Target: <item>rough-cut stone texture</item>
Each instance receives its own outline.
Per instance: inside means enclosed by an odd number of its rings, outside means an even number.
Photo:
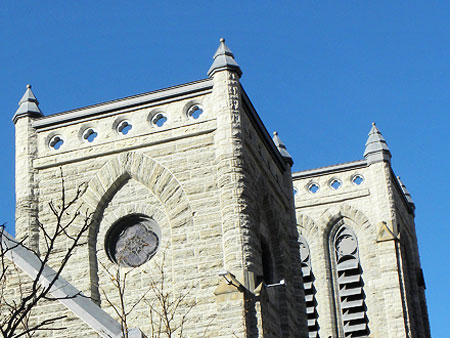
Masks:
[[[106,300],[119,301],[111,279],[104,271],[116,269],[105,251],[105,237],[112,224],[122,217],[132,214],[146,215],[157,222],[161,230],[160,249],[153,259],[130,272],[125,301],[128,308],[148,290],[149,278],[158,278],[155,266],[165,254],[165,278],[175,297],[189,290],[177,316],[182,316],[193,303],[185,328],[187,337],[308,337],[298,244],[298,232],[308,241],[315,279],[319,332],[320,337],[341,337],[340,311],[335,305],[328,236],[333,225],[342,220],[353,229],[358,241],[369,323],[370,337],[426,337],[429,333],[423,287],[417,284],[417,272],[420,267],[413,215],[387,161],[319,174],[296,173],[292,179],[289,163],[282,159],[241,88],[238,72],[227,69],[214,72],[211,89],[130,108],[33,128],[33,116],[18,117],[16,123],[16,232],[18,237],[29,236],[31,246],[39,242],[36,216],[51,230],[53,220],[48,205],[49,201],[59,201],[61,194],[61,174],[64,178],[66,194],[72,197],[80,184],[88,184],[80,203],[84,212],[93,212],[93,221],[83,247],[79,248],[63,273],[63,277],[92,298],[113,317],[118,318]],[[43,303],[36,311],[36,321],[52,306],[66,315],[66,330],[45,334],[57,337],[96,336],[92,331],[61,306]],[[148,305],[142,301],[130,315],[128,325],[149,333]],[[263,249],[271,263],[273,284],[285,279],[285,285],[262,289],[260,293],[252,293],[265,278],[263,268]],[[219,272],[229,270],[245,288],[245,292],[225,283]],[[390,241],[376,241],[382,221],[396,235]],[[193,104],[200,104],[205,112],[197,119],[189,119],[186,113]],[[153,115],[162,111],[168,118],[163,127],[155,127],[150,122]],[[123,120],[129,120],[133,127],[127,135],[118,134],[115,127]],[[92,144],[82,140],[85,128],[94,128],[99,134]],[[55,135],[61,135],[65,144],[58,150],[51,149],[47,142]],[[321,188],[315,195],[307,191],[310,183],[317,183]],[[334,179],[339,179],[343,185],[335,191],[328,185]],[[361,185],[354,185],[351,180],[358,173],[365,178]],[[156,301],[151,291],[146,297],[152,305]],[[57,249],[62,251],[67,243],[60,242]],[[51,263],[58,265],[58,256]],[[294,199],[293,184],[297,192]]]
[[[314,272],[319,330],[321,336],[338,336],[343,335],[339,317],[340,310],[337,306],[337,301],[333,295],[333,276],[331,269],[329,242],[329,235],[333,226],[342,220],[353,229],[357,237],[364,284],[365,299],[370,337],[430,337],[429,327],[425,304],[424,291],[412,277],[405,283],[408,274],[415,277],[415,273],[407,270],[421,270],[415,235],[413,211],[407,203],[389,164],[385,162],[378,162],[355,169],[339,170],[333,171],[331,167],[326,174],[312,174],[302,177],[300,173],[294,175],[294,186],[297,191],[295,196],[299,231],[308,242],[311,252],[311,264]],[[385,224],[393,235],[388,241],[377,240],[378,229]],[[353,184],[352,179],[357,174],[364,176],[364,181],[359,185]],[[311,183],[317,183],[320,188],[318,192],[313,194],[307,189]],[[329,185],[336,178],[343,183],[338,189],[334,189]],[[408,267],[404,265],[407,260],[411,262]],[[413,243],[414,247],[409,246],[408,241]]]

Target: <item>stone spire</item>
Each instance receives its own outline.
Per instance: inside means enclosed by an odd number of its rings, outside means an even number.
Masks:
[[[235,61],[234,56],[230,49],[226,46],[224,38],[220,38],[220,45],[213,57],[214,61],[207,74],[211,78],[216,71],[225,70],[225,69],[235,71],[239,77],[243,74],[237,62]]]
[[[369,164],[377,162],[384,161],[390,162],[391,154],[386,142],[384,138],[381,133],[376,126],[376,125],[373,121],[372,127],[368,135],[369,135],[368,139],[365,146],[364,156]]]
[[[413,210],[415,210],[415,205],[412,199],[411,195],[407,189],[404,183],[401,181],[400,176],[397,176],[398,183],[400,184],[402,190],[407,201],[410,205]]]
[[[19,107],[15,113],[13,117],[13,122],[15,123],[19,117],[26,115],[37,116],[44,116],[38,107],[39,103],[31,89],[31,85],[29,84],[25,87],[27,88],[24,95],[23,96],[19,102]]]
[[[285,162],[289,163],[291,167],[293,164],[293,160],[290,154],[289,154],[285,145],[281,140],[278,135],[278,132],[275,131],[273,134],[273,141]]]

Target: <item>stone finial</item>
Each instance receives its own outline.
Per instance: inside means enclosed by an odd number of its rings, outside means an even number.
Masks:
[[[404,183],[401,181],[400,176],[397,176],[397,179],[400,186],[407,201],[413,210],[415,210],[415,205],[412,199],[411,195],[407,189]]]
[[[207,73],[208,77],[212,77],[215,72],[220,71],[225,69],[235,71],[239,77],[243,74],[237,62],[235,61],[234,56],[230,49],[229,49],[225,43],[225,39],[221,37],[219,47],[213,57],[214,61]]]
[[[391,154],[386,142],[383,136],[376,126],[376,125],[373,121],[372,127],[368,135],[369,135],[365,147],[364,156],[369,164],[377,162],[384,161],[390,162]]]
[[[278,135],[278,132],[275,131],[273,134],[273,141],[284,160],[291,166],[293,165],[293,160],[290,154],[289,154],[285,145],[281,140]]]
[[[13,117],[13,122],[15,123],[20,116],[30,115],[35,116],[44,116],[38,107],[39,103],[32,90],[31,89],[31,85],[29,84],[25,87],[27,88],[23,96],[19,102],[19,107],[15,113]]]

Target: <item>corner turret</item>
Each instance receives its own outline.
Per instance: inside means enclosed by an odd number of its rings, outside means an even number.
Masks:
[[[390,163],[391,155],[390,151],[387,145],[386,141],[374,122],[373,121],[372,127],[368,135],[369,136],[365,145],[364,157],[365,157],[369,165],[378,162],[385,161]]]
[[[39,103],[32,90],[30,83],[25,87],[27,88],[23,96],[19,102],[19,107],[15,113],[12,120],[15,124],[18,118],[24,116],[28,116],[37,117],[44,116],[38,107]]]
[[[285,162],[287,162],[292,168],[293,162],[293,160],[290,154],[289,154],[285,145],[281,140],[278,135],[278,132],[274,131],[276,132],[273,132],[273,141],[281,155]]]
[[[415,205],[412,199],[411,195],[407,189],[405,185],[400,178],[400,176],[397,176],[397,179],[400,186],[403,192],[406,199],[413,211],[415,210]]]
[[[208,77],[212,77],[215,72],[227,69],[236,72],[240,78],[242,74],[240,67],[236,61],[235,62],[234,56],[230,49],[226,46],[224,38],[220,38],[220,45],[213,57],[214,61],[207,73]]]

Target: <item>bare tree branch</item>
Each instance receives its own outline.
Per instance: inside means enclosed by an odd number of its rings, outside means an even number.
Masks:
[[[7,252],[15,248],[0,245],[0,311],[1,315],[0,324],[0,333],[3,338],[32,337],[36,332],[46,330],[60,330],[64,327],[55,327],[54,324],[64,318],[64,316],[56,316],[43,320],[36,319],[33,312],[41,301],[55,302],[59,300],[73,298],[79,295],[60,298],[51,296],[50,292],[77,248],[86,243],[81,240],[88,231],[93,216],[87,211],[85,215],[81,214],[82,205],[80,200],[87,187],[86,183],[79,186],[72,198],[68,199],[62,169],[61,170],[61,195],[58,201],[51,201],[47,204],[54,219],[53,225],[44,225],[38,218],[36,221],[45,251],[40,254],[24,244],[24,239],[15,245],[26,248],[36,254],[40,261],[40,265],[35,278],[27,283],[21,278],[21,271],[14,266],[13,262],[5,259]],[[57,257],[61,257],[59,264],[49,282],[42,284],[44,268]],[[19,295],[14,297],[6,294],[7,284],[14,283]],[[61,252],[59,248],[62,242],[67,243],[66,250]],[[3,238],[4,227],[0,227],[0,238]],[[35,322],[31,324],[31,317]],[[15,267],[12,271],[9,266]]]

